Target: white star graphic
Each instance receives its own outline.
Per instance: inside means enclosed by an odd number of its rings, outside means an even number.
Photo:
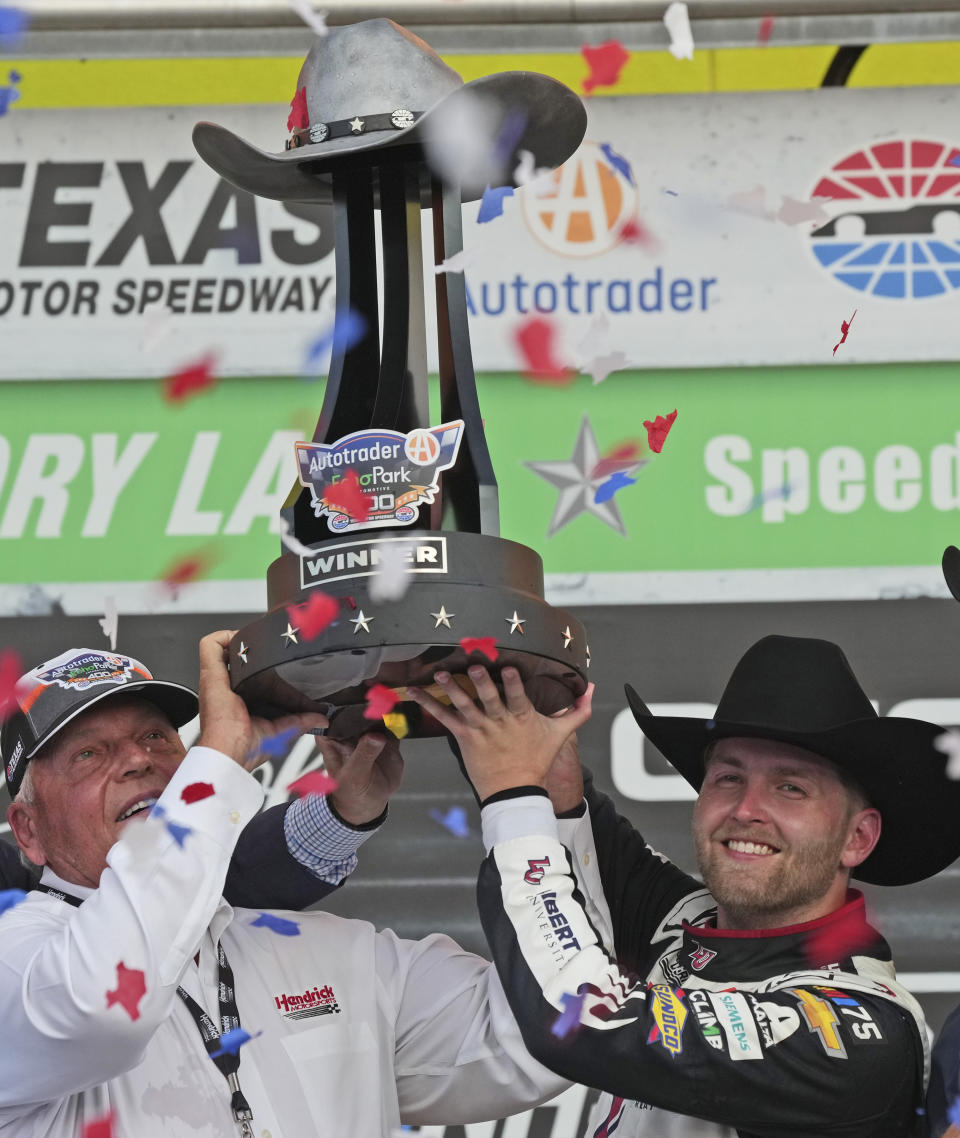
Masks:
[[[237,654],[240,660],[245,664],[248,662],[246,654],[248,650],[247,647],[241,639]]]
[[[438,612],[431,612],[430,615],[436,619],[435,628],[440,627],[442,623],[443,627],[451,628],[450,619],[455,617],[455,613],[447,613],[443,604]]]
[[[297,633],[299,632],[299,628],[294,628],[288,620],[286,631],[280,635],[286,640],[287,645],[298,643]]]
[[[591,478],[591,473],[601,459],[590,419],[586,415],[582,420],[571,457],[567,460],[528,462],[523,464],[557,489],[559,493],[547,533],[550,538],[582,513],[589,513],[625,537],[626,533],[614,496],[599,504],[595,500],[597,488],[610,476],[605,474],[598,478]],[[629,467],[629,473],[645,465],[647,460],[641,460]]]
[[[375,618],[371,616],[366,616],[361,608],[358,612],[358,616],[349,621],[355,625],[354,632],[355,636],[362,628],[365,632],[370,633],[369,622]]]
[[[365,124],[358,116],[351,120],[350,121],[350,126],[353,133],[361,133]]]

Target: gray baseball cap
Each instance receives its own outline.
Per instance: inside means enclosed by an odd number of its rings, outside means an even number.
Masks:
[[[17,707],[0,728],[0,756],[3,760],[6,784],[11,798],[19,791],[29,760],[67,724],[95,704],[112,696],[139,694],[159,707],[178,728],[197,715],[199,706],[196,693],[181,684],[155,678],[141,662],[124,654],[80,648],[69,650],[24,674],[16,685]]]

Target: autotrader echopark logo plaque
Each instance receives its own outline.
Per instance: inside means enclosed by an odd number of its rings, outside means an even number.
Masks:
[[[910,138],[864,146],[836,162],[813,188],[811,197],[832,199],[824,206],[833,216],[808,235],[817,262],[837,281],[861,293],[888,299],[922,299],[950,294],[960,285],[960,148],[950,142]]]
[[[344,532],[412,524],[419,518],[419,506],[433,504],[439,491],[439,474],[455,464],[464,427],[461,419],[429,428],[417,428],[406,434],[388,429],[370,429],[354,432],[331,444],[295,443],[300,483],[311,491],[311,502],[316,518],[327,516],[331,531]],[[370,513],[362,521],[345,512],[336,502],[335,487],[351,469],[356,473],[362,490],[371,498]]]

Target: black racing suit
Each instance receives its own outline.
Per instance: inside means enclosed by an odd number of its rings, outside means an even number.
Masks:
[[[560,824],[570,852],[553,837],[517,836],[498,841],[481,868],[479,891],[481,917],[502,981],[530,1052],[541,1062],[569,1078],[604,1091],[590,1118],[588,1138],[734,1138],[816,1138],[901,1138],[921,1133],[927,1035],[919,1005],[896,981],[888,945],[866,922],[862,895],[852,890],[843,909],[810,924],[767,932],[720,931],[715,928],[716,904],[701,884],[647,846],[631,823],[617,815],[610,800],[588,785],[587,797],[610,928],[602,928],[605,916],[577,883],[586,877],[572,823]],[[569,995],[584,994],[578,1028],[560,1036],[551,1031]],[[603,946],[613,937],[616,961]]]

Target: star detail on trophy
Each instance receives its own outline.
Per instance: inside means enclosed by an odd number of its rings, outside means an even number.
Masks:
[[[510,625],[509,633],[511,636],[514,632],[518,632],[522,635],[524,635],[524,631],[523,626],[526,620],[519,618],[517,610],[515,609],[511,617],[504,618]]]
[[[435,628],[444,627],[451,628],[451,620],[456,614],[447,612],[443,603],[437,612],[431,612],[430,616],[435,618]]]

